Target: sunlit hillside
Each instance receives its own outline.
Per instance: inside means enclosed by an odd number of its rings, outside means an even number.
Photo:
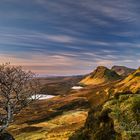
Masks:
[[[109,84],[105,84],[97,86],[93,86],[94,88],[89,87],[90,90],[92,94],[91,95],[89,99],[91,106],[86,122],[84,127],[76,131],[74,135],[70,137],[70,140],[105,140],[103,139],[112,140],[139,140],[140,138],[140,130],[139,125],[140,115],[139,111],[140,103],[140,93],[139,95],[140,87],[140,83],[139,85],[140,80],[139,75],[140,77],[140,69],[137,69],[135,72],[129,75],[124,80],[120,81],[113,82]]]
[[[140,90],[140,68],[138,68],[138,69],[127,77],[122,81],[116,85],[117,90],[115,91],[117,92],[121,92],[130,91],[134,93],[135,93]]]
[[[95,70],[82,80],[81,79],[80,84],[87,85],[96,85],[110,82],[121,79],[121,75],[120,77],[116,72],[109,69],[103,66],[100,66],[95,69]]]

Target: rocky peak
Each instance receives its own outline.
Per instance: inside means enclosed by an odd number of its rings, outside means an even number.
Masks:
[[[116,72],[109,69],[103,66],[98,66],[96,69],[85,78],[79,83],[82,83],[87,85],[91,85],[92,83],[92,85],[99,84],[112,81],[117,80],[121,78]]]

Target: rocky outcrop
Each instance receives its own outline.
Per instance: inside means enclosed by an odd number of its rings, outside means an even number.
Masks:
[[[102,105],[97,107],[90,110],[85,127],[75,133],[70,139],[71,140],[139,140],[140,138],[140,94],[125,94],[121,95],[120,95],[113,98],[109,100]]]
[[[1,134],[0,135],[0,140],[15,140],[12,135],[6,132]]]
[[[123,66],[114,66],[110,69],[114,71],[119,75],[124,76],[124,77],[127,76],[135,71],[135,69],[130,68]]]

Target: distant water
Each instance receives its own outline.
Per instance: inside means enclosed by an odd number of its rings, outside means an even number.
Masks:
[[[84,88],[81,86],[73,86],[72,89],[74,90],[78,90]]]
[[[39,95],[34,95],[30,98],[35,99],[36,99],[36,98],[40,100],[49,99],[54,97],[56,97],[52,95],[48,95],[38,94]]]

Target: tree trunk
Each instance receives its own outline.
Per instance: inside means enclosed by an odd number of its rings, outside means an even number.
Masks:
[[[8,127],[11,120],[12,116],[11,106],[9,102],[8,101],[7,108],[7,118],[5,124],[3,124],[0,128],[0,133],[3,133],[6,128]],[[1,139],[0,138],[0,140],[1,140]]]

